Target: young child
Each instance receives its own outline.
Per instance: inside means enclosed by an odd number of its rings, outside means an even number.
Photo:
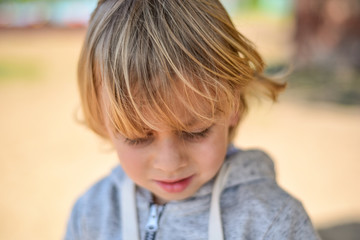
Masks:
[[[286,86],[271,81],[263,75],[264,63],[250,42],[236,30],[228,15],[218,0],[104,0],[99,2],[91,18],[88,31],[79,62],[79,86],[85,120],[90,129],[112,143],[117,152],[120,163],[109,175],[94,185],[76,202],[69,221],[65,239],[127,240],[150,239],[164,240],[195,239],[318,239],[310,220],[301,204],[277,185],[272,160],[261,150],[239,150],[231,144],[235,131],[248,107],[248,97],[264,95],[276,100],[277,94]]]

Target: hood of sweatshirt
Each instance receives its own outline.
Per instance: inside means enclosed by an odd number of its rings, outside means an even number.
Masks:
[[[233,187],[237,185],[243,184],[262,179],[271,179],[275,182],[275,173],[273,161],[271,159],[267,154],[260,150],[256,149],[246,150],[242,150],[234,148],[231,144],[228,149],[225,161],[229,163],[229,174],[223,189],[229,188]],[[116,186],[120,187],[123,181],[127,176],[120,166],[115,167],[110,176],[111,179]],[[202,186],[191,198],[196,198],[201,197],[207,195],[211,195],[215,177],[214,178]],[[152,198],[151,194],[148,190],[138,187],[138,191],[141,196],[151,202]],[[174,202],[180,202],[184,200],[182,200]]]

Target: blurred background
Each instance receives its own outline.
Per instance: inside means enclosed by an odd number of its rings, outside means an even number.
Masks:
[[[267,62],[269,74],[290,73],[286,79],[289,87],[276,104],[254,102],[253,107],[240,129],[234,144],[243,148],[260,147],[274,157],[280,185],[302,201],[323,239],[360,239],[360,42],[360,1],[354,0],[223,0],[239,31],[252,40]],[[0,239],[62,239],[72,205],[78,196],[97,180],[108,173],[117,163],[116,156],[109,146],[75,120],[81,115],[76,83],[76,64],[90,14],[97,2],[92,0],[62,1],[0,0]]]

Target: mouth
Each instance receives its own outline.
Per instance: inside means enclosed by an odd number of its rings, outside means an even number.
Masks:
[[[193,178],[193,175],[182,179],[174,180],[155,180],[155,183],[159,185],[163,190],[169,193],[178,193],[183,191],[188,187],[191,182]]]

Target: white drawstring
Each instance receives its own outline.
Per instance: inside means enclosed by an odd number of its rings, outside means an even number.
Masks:
[[[208,239],[211,240],[223,240],[224,238],[221,215],[220,203],[220,199],[222,191],[222,190],[226,182],[229,172],[229,166],[228,162],[224,162],[224,163],[216,178],[213,188],[211,202],[209,218],[208,231]]]
[[[121,189],[121,213],[122,235],[122,239],[125,240],[131,239],[134,240],[139,240],[139,230],[137,218],[136,205],[135,183],[126,176]],[[222,223],[221,216],[220,203],[220,199],[221,193],[229,173],[229,166],[228,162],[224,162],[224,163],[216,178],[213,188],[210,210],[209,218],[208,231],[209,240],[222,240],[224,239]]]
[[[122,235],[122,240],[140,240],[139,235],[139,231],[137,217],[136,196],[135,192],[136,190],[135,185],[132,180],[126,177],[121,187],[121,213]]]

